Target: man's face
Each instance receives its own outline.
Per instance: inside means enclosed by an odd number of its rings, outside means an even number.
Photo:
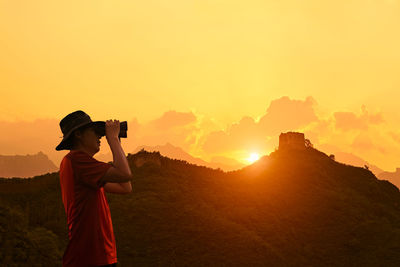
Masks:
[[[88,128],[86,128],[82,133],[80,140],[81,145],[87,150],[92,152],[93,154],[97,153],[100,149],[100,137],[96,132],[93,126]]]

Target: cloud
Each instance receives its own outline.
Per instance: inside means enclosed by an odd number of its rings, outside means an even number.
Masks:
[[[377,165],[390,160],[386,166],[396,164],[396,159],[400,158],[400,133],[390,128],[385,122],[383,114],[379,112],[370,114],[363,105],[360,113],[335,111],[322,117],[314,111],[318,107],[313,97],[308,97],[304,100],[295,100],[285,96],[272,101],[264,113],[258,119],[245,115],[238,121],[225,126],[217,122],[211,117],[207,117],[202,114],[169,110],[150,122],[141,123],[135,118],[128,121],[128,138],[122,138],[121,143],[126,154],[132,151],[139,145],[162,145],[168,142],[206,160],[216,156],[229,156],[241,161],[252,152],[263,154],[269,153],[278,147],[280,132],[297,131],[304,132],[306,137],[318,148],[334,148],[338,151],[353,153]],[[58,119],[38,119],[32,122],[23,121],[15,122],[8,122],[0,121],[0,129],[2,133],[0,140],[0,154],[6,155],[23,154],[34,154],[42,150],[57,166],[67,151],[55,151],[55,147],[61,140],[61,132]],[[111,152],[106,140],[102,139],[100,154],[106,154]],[[329,150],[325,153],[333,153]]]
[[[323,143],[327,136],[330,136],[334,131],[334,124],[332,123],[333,119],[329,118],[323,119],[325,118],[321,118],[316,121],[309,124],[302,129],[304,129],[303,131],[305,135],[305,137],[311,141],[311,143],[316,144]]]
[[[387,153],[386,149],[376,144],[375,140],[370,137],[367,133],[360,133],[360,134],[356,136],[351,145],[355,150],[361,153],[365,153],[371,151],[378,151],[383,154]]]
[[[179,112],[172,110],[165,112],[161,117],[154,120],[150,122],[150,124],[159,130],[168,130],[172,128],[186,126],[184,125],[190,124],[196,122],[196,116],[191,112]]]
[[[305,132],[307,137],[310,131],[316,138],[317,148],[322,148],[325,153],[334,153],[338,151],[354,154],[373,164],[378,166],[383,169],[395,166],[399,164],[397,159],[400,157],[400,135],[395,131],[390,130],[393,126],[387,124],[384,114],[380,112],[372,113],[367,111],[367,108],[363,105],[359,114],[352,112],[333,112],[331,116],[325,119],[320,118],[320,122],[325,121],[324,125],[321,124],[317,127],[310,127],[309,132]]]
[[[13,122],[5,121],[0,121],[0,129],[1,133],[0,140],[0,155],[18,155],[35,154],[41,151],[47,155],[54,163],[58,167],[61,160],[68,151],[66,150],[56,152],[55,147],[61,142],[63,134],[59,126],[60,119],[37,119],[33,121],[17,121]],[[136,118],[128,121],[128,138],[121,138],[121,142],[125,147],[130,141],[137,140],[137,136],[141,127]],[[108,149],[105,139],[104,137],[102,141],[100,153]]]
[[[267,110],[266,114],[260,118],[259,122],[259,126],[265,134],[269,135],[273,135],[299,128],[307,125],[312,122],[317,121],[318,119],[313,108],[316,102],[311,96],[307,97],[305,101],[299,100],[292,100],[286,96],[280,98],[276,100],[273,100]]]
[[[364,130],[368,128],[367,123],[367,122],[356,116],[354,113],[350,112],[335,112],[334,115],[336,123],[336,128],[339,129],[346,131],[347,130],[355,129]]]
[[[400,133],[392,132],[394,131],[390,131],[387,133],[391,138],[392,136],[392,138],[396,143],[400,144]]]
[[[140,145],[148,145],[152,146],[157,145],[162,145],[168,142],[185,150],[190,151],[193,145],[197,142],[197,138],[201,130],[198,125],[202,123],[193,112],[181,112],[173,110],[169,110],[157,118],[148,122],[139,125],[137,134],[134,140],[130,139],[126,146],[129,147],[129,151],[133,150]],[[206,122],[211,125],[210,121]]]
[[[220,130],[211,132],[207,135],[203,144],[202,149],[208,153],[225,153],[229,151],[241,149],[255,150],[253,149],[261,150],[265,148],[265,142],[267,135],[263,134],[258,124],[254,120],[254,119],[248,116],[244,116],[238,123],[234,123],[228,126],[227,130]]]
[[[57,160],[61,157],[60,152],[56,151],[55,148],[62,139],[62,133],[59,127],[59,121],[55,119],[37,119],[34,121],[18,121],[14,122],[4,121],[0,121],[0,130],[1,134],[0,143],[0,154],[5,155],[18,155],[35,154],[41,151],[49,156],[49,157],[57,166]]]
[[[266,152],[271,151],[279,145],[278,137],[281,132],[292,131],[304,132],[307,139],[309,139],[317,149],[322,148],[325,153],[333,153],[337,151],[352,153],[361,157],[368,161],[384,168],[390,164],[396,166],[396,159],[400,157],[400,134],[395,131],[388,131],[390,126],[385,123],[384,115],[380,112],[370,113],[365,106],[361,106],[361,113],[345,112],[338,111],[323,115],[318,115],[313,111],[319,107],[311,96],[304,100],[292,100],[287,97],[283,97],[272,101],[267,110],[258,122],[249,116],[245,116],[238,122],[233,123],[224,130],[220,129],[211,132],[203,137],[200,144],[205,153],[217,155],[236,155],[236,159],[241,159],[241,155],[255,151]]]
[[[371,114],[367,111],[365,106],[363,104],[362,109],[362,114],[359,116],[352,112],[334,112],[335,121],[336,125],[335,123],[336,128],[344,131],[355,130],[367,130],[370,125],[379,124],[383,123],[384,121],[383,117],[381,113]]]
[[[307,97],[305,101],[299,100],[292,100],[286,96],[271,102],[265,114],[264,114],[257,123],[252,117],[244,116],[240,121],[229,126],[226,131],[220,130],[211,132],[204,141],[202,147],[207,153],[223,153],[228,151],[241,150],[246,150],[250,151],[254,150],[262,151],[271,150],[276,145],[276,141],[271,139],[282,132],[296,130],[318,120],[313,108],[316,103],[312,97]]]

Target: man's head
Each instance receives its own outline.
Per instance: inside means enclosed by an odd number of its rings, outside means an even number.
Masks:
[[[70,150],[74,149],[79,150],[83,150],[93,155],[99,151],[99,140],[101,136],[99,129],[104,126],[104,122],[100,121],[92,121],[88,115],[83,111],[79,110],[69,114],[63,118],[60,122],[60,128],[64,135],[62,140],[55,150]]]
[[[96,130],[96,129],[92,124],[88,124],[88,125],[83,126],[73,131],[70,138],[71,150],[83,150],[87,152],[92,155],[96,154],[100,149],[100,139],[101,137]]]

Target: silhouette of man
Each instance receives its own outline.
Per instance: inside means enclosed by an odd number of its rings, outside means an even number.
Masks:
[[[117,260],[116,245],[108,203],[104,191],[119,194],[126,194],[132,191],[131,181],[132,175],[126,157],[119,140],[120,122],[116,120],[106,120],[105,125],[105,135],[113,155],[113,164],[98,161],[92,157],[100,150],[100,136],[99,125],[104,122],[93,122],[85,112],[79,110],[69,114],[60,121],[60,127],[64,135],[56,150],[70,150],[61,161],[59,174],[62,197],[67,219],[69,241],[62,260],[63,267],[98,266],[116,266]]]

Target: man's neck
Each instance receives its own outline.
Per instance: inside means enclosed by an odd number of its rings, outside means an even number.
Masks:
[[[90,156],[93,157],[95,153],[89,151],[82,147],[77,147],[79,148],[74,148],[70,150],[73,151],[80,151],[84,152]]]

